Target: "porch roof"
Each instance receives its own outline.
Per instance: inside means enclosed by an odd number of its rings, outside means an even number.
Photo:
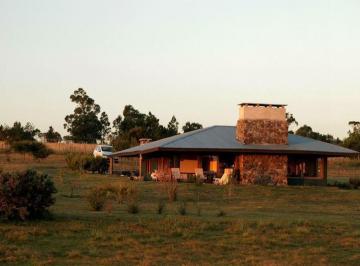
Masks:
[[[206,128],[182,134],[130,148],[113,154],[112,157],[136,156],[137,155],[160,151],[185,152],[209,152],[213,153],[220,152],[262,153],[285,154],[306,154],[313,155],[336,156],[352,156],[360,154],[350,149],[300,136],[289,134],[288,139],[288,145],[250,145],[242,144],[236,140],[235,136],[236,132],[236,127],[232,126],[213,126]]]

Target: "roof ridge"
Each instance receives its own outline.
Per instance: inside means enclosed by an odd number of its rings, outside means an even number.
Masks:
[[[197,130],[196,130],[189,132],[178,135],[179,137],[174,140],[170,141],[163,145],[166,146],[170,144],[172,144],[180,140],[182,140],[194,135],[198,133],[206,131],[212,128],[216,127],[218,126],[212,126],[204,128]],[[185,135],[187,136],[184,136]]]

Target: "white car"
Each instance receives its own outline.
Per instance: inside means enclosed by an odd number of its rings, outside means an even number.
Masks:
[[[93,154],[95,158],[97,157],[101,157],[106,158],[111,155],[112,155],[113,151],[113,147],[108,145],[98,145],[94,150]]]

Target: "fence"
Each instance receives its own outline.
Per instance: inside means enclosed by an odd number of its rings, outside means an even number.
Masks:
[[[88,153],[92,153],[96,146],[96,144],[90,144],[70,143],[45,143],[46,146],[51,149],[56,153],[60,153],[61,154],[69,152],[77,152]],[[0,150],[4,150],[9,148],[8,144],[2,141],[0,141]]]
[[[331,158],[333,159],[329,159],[328,176],[331,178],[360,178],[360,160],[358,159],[352,158],[354,159],[346,158]]]

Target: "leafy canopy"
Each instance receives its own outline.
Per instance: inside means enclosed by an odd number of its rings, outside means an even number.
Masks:
[[[92,98],[88,96],[85,90],[81,88],[77,89],[70,97],[71,101],[76,104],[73,114],[67,115],[65,118],[66,123],[64,124],[64,128],[69,132],[71,136],[73,141],[77,142],[96,143],[96,140],[104,139],[109,129],[108,130],[109,125],[106,113],[102,113],[100,118],[98,117],[101,111],[100,107]]]

